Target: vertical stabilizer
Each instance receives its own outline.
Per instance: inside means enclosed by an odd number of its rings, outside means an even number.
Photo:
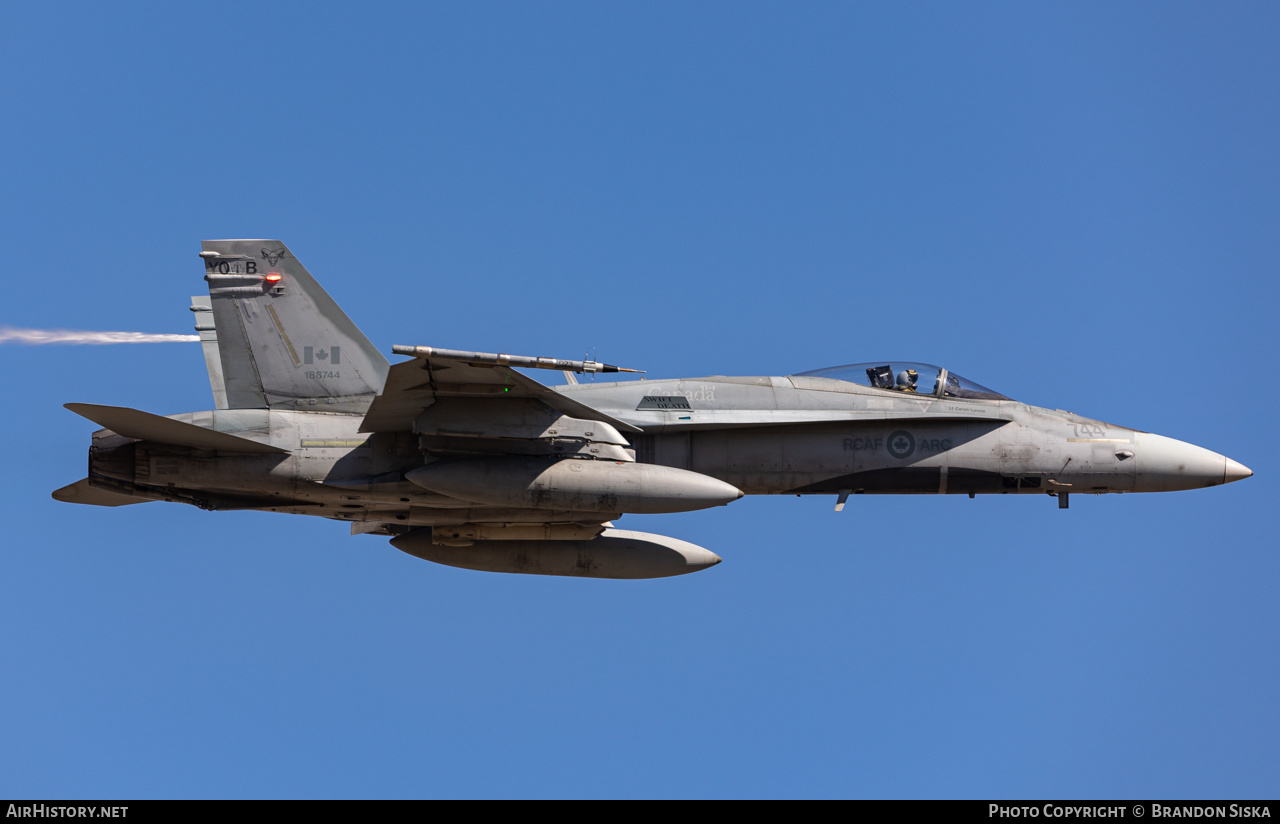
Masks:
[[[382,388],[390,364],[279,240],[204,240],[201,254],[209,289],[225,396],[229,408],[280,408],[363,413]]]
[[[195,313],[195,330],[199,336],[214,398],[216,409],[228,409],[227,394],[217,339],[216,326],[210,296],[192,296],[190,310]]]

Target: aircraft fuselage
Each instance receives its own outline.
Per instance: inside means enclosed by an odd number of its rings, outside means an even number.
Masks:
[[[686,470],[720,480],[750,494],[1012,494],[1153,492],[1216,486],[1250,474],[1236,462],[1195,445],[1065,412],[1008,401],[962,401],[924,397],[877,397],[881,390],[852,387],[795,387],[793,378],[714,378],[564,386],[562,392],[645,431],[629,438],[636,462]],[[394,520],[409,526],[520,520],[565,520],[573,511],[482,505],[427,491],[403,478],[424,462],[415,433],[360,433],[360,415],[286,410],[221,410],[172,416],[176,420],[269,443],[289,454],[234,455],[135,441],[100,431],[91,463],[91,474],[156,499],[206,502],[213,509],[246,508],[320,515],[354,522]],[[684,399],[658,409],[636,409],[653,397]],[[888,401],[894,408],[874,409]]]
[[[705,569],[721,561],[713,552],[672,537],[617,530],[611,522],[624,514],[684,512],[731,503],[746,494],[837,495],[837,510],[856,494],[1048,494],[1064,509],[1072,494],[1168,491],[1221,485],[1253,474],[1239,463],[1191,444],[1065,412],[1022,404],[939,367],[906,361],[851,364],[780,377],[723,377],[579,384],[573,375],[636,371],[597,362],[400,345],[391,350],[410,359],[391,365],[279,239],[205,240],[199,253],[209,290],[191,301],[217,410],[164,417],[125,407],[72,403],[66,407],[103,427],[93,436],[88,477],[52,493],[60,501],[114,507],[162,499],[214,510],[247,509],[321,516],[350,523],[352,532],[392,535],[391,546],[417,557],[470,569],[590,577],[664,577]],[[552,388],[515,369],[563,370],[570,383]]]

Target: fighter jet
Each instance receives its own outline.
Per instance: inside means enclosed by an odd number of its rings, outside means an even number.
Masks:
[[[422,559],[473,570],[603,578],[655,578],[698,571],[721,562],[715,553],[676,538],[618,529],[612,523],[627,513],[675,513],[730,504],[747,494],[835,495],[837,512],[852,494],[1009,494],[1052,496],[1066,510],[1072,494],[1172,491],[1216,486],[1251,476],[1251,470],[1224,455],[1166,437],[1013,400],[942,367],[886,360],[832,367],[790,375],[578,383],[575,374],[634,372],[610,364],[405,345],[391,350],[409,358],[391,366],[280,240],[216,240],[201,245],[208,295],[191,298],[216,409],[164,417],[129,408],[69,402],[65,407],[105,428],[92,434],[88,477],[52,493],[60,501],[111,507],[153,501],[181,502],[209,510],[255,510],[320,516],[349,523],[352,534],[386,535],[394,547]],[[562,370],[570,382],[554,387],[538,382],[516,368]]]

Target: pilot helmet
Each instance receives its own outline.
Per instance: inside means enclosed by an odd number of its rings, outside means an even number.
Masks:
[[[898,373],[897,378],[897,384],[900,386],[915,386],[918,378],[918,372],[913,369],[908,369]]]

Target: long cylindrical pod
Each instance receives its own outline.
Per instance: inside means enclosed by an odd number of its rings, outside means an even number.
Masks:
[[[420,529],[392,539],[391,544],[398,549],[422,559],[450,566],[481,571],[617,579],[641,579],[667,577],[699,571],[719,563],[721,559],[712,552],[688,542],[666,536],[624,530],[606,529],[601,536],[585,541],[481,541],[466,547],[443,546],[433,543],[431,529]]]
[[[619,367],[594,361],[577,361],[531,356],[521,356],[502,353],[487,353],[464,350],[454,350],[423,346],[393,345],[392,351],[397,354],[423,358],[438,358],[459,361],[474,365],[493,365],[564,370],[578,372],[623,372],[638,373],[642,370]]]
[[[660,465],[571,459],[555,461],[506,457],[497,457],[438,462],[409,471],[405,478],[428,490],[464,500],[499,506],[568,509],[579,511],[651,514],[691,511],[729,503],[744,495],[738,488],[707,475]]]

